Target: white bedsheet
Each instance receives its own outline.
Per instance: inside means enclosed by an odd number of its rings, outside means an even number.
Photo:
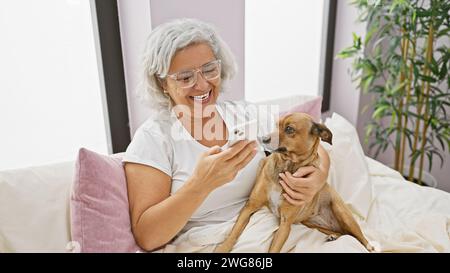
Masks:
[[[450,194],[433,188],[422,187],[407,181],[397,172],[379,162],[364,156],[353,126],[337,114],[333,115],[326,123],[333,133],[333,147],[328,147],[331,161],[329,183],[337,190],[352,210],[364,233],[369,240],[377,243],[381,252],[450,252]],[[368,252],[354,237],[345,235],[332,242],[326,242],[326,235],[316,230],[308,228],[302,225],[293,225],[290,235],[281,252]],[[233,226],[235,220],[224,223],[193,228],[178,236],[175,240],[155,252],[212,252],[217,244],[223,241]],[[265,208],[254,214],[231,252],[267,252],[274,233],[278,227],[278,220]]]

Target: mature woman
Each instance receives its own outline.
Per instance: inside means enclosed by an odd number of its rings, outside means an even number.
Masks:
[[[256,175],[258,163],[265,155],[254,141],[241,141],[229,148],[230,127],[236,119],[243,120],[251,113],[244,107],[226,107],[240,105],[239,102],[218,102],[217,100],[223,88],[235,73],[236,67],[233,57],[228,47],[220,38],[213,27],[203,22],[192,19],[179,19],[159,26],[153,30],[148,39],[144,58],[145,74],[143,88],[150,99],[154,113],[136,132],[123,160],[125,164],[131,214],[132,230],[138,244],[145,250],[153,250],[168,243],[180,233],[193,227],[224,222],[233,219],[244,205],[251,191]],[[301,168],[294,174],[288,174],[284,179],[283,187],[290,187],[286,199],[294,205],[299,205],[304,201],[309,201],[324,184],[328,175],[329,161],[327,153],[320,147],[319,152],[322,164],[320,168],[308,167]]]

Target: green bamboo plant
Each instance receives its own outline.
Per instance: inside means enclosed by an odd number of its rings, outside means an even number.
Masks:
[[[375,158],[390,146],[395,151],[394,168],[402,173],[412,182],[414,178],[421,184],[424,165],[424,156],[428,158],[430,172],[434,158],[439,157],[442,169],[444,162],[444,156],[450,148],[450,134],[448,113],[450,102],[449,52],[450,0],[354,0],[351,4],[356,6],[361,14],[357,21],[368,23],[365,38],[353,34],[353,45],[342,50],[337,57],[353,59],[352,78],[359,83],[359,86],[364,93],[371,93],[373,101],[363,111],[372,106],[373,113],[371,122],[366,126],[366,142],[370,142],[370,150],[376,147]],[[409,156],[409,171],[404,174],[405,156]],[[414,177],[414,169],[418,165],[419,175]]]

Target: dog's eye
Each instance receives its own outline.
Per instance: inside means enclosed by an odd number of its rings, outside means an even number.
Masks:
[[[289,134],[293,134],[295,131],[295,129],[293,127],[289,126],[288,125],[285,129],[285,133]]]

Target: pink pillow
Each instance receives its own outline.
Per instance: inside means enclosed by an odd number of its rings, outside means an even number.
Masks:
[[[310,114],[313,117],[314,121],[319,122],[321,118],[321,114],[322,98],[321,96],[318,96],[314,98],[305,102],[302,102],[296,105],[295,105],[284,111],[280,111],[280,117],[289,114],[298,112]]]
[[[126,180],[124,170],[121,161],[121,155],[109,156],[101,155],[81,147],[76,163],[75,178],[70,202],[71,214],[71,225],[72,243],[78,243],[80,248],[81,252],[131,252],[142,251],[137,245],[132,234],[131,228]]]

